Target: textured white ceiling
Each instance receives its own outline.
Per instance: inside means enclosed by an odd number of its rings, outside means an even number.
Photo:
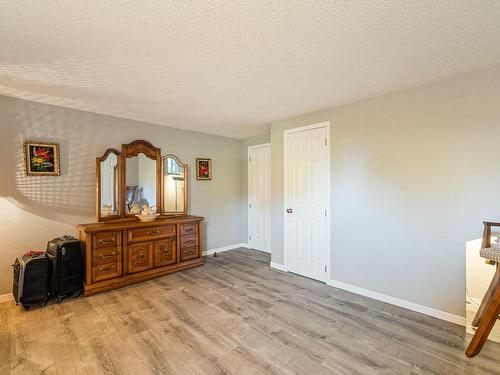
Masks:
[[[370,0],[340,1],[253,0],[249,1],[212,0],[186,1],[68,1],[0,0],[0,94],[63,106],[232,137],[241,138],[266,132],[266,123],[291,116],[397,90],[484,67],[500,61],[500,0],[417,0],[384,1]]]

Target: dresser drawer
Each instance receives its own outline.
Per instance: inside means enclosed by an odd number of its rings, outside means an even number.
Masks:
[[[154,266],[159,267],[168,265],[176,263],[177,255],[176,238],[171,238],[173,239],[169,239],[159,240],[154,242]]]
[[[190,235],[197,234],[198,230],[197,231],[198,226],[198,222],[191,222],[187,223],[184,223],[180,224],[180,234],[181,236],[185,236]]]
[[[143,228],[139,229],[132,229],[128,231],[128,242],[136,242],[143,241],[154,240],[158,238],[172,237],[176,235],[176,225],[167,225],[167,226]]]
[[[122,274],[122,266],[120,261],[115,263],[109,263],[101,265],[93,266],[92,269],[92,278],[93,282],[97,282],[121,276]]]
[[[180,254],[181,261],[185,261],[197,258],[199,257],[199,248],[197,247],[193,247],[191,248],[182,248]]]
[[[128,272],[131,273],[138,272],[146,270],[153,268],[153,242],[146,242],[144,243],[133,244],[128,246]]]
[[[198,236],[196,235],[191,235],[187,236],[182,236],[180,240],[181,244],[181,248],[185,248],[196,247],[198,246]]]
[[[115,247],[121,245],[121,231],[106,231],[104,232],[99,232],[93,235],[93,239],[92,243],[93,249],[97,249],[107,247]]]
[[[109,263],[113,263],[121,261],[121,247],[111,247],[109,248],[104,248],[93,250],[92,257],[93,265],[99,265]]]

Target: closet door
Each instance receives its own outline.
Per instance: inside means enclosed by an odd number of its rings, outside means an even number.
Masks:
[[[285,254],[288,271],[322,281],[326,281],[327,267],[327,253],[329,245],[328,218],[327,220],[329,195],[328,131],[326,125],[312,126],[285,132],[285,148],[284,153],[285,175],[284,183],[285,203],[284,221],[285,237]]]
[[[270,144],[265,145],[251,146],[248,150],[248,235],[249,247],[266,252],[271,252],[271,175],[271,162],[270,157],[271,155]]]

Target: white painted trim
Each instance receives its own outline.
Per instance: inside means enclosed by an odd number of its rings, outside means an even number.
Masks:
[[[443,320],[457,324],[462,326],[466,326],[465,318],[460,316],[449,313],[429,307],[421,305],[394,297],[383,294],[366,289],[342,282],[331,279],[329,279],[327,283],[329,285],[344,290],[367,297],[407,309]]]
[[[311,130],[323,127],[329,127],[330,125],[330,121],[323,121],[323,122],[311,124],[312,125],[307,125],[299,127],[296,127],[284,130],[284,133],[288,134],[297,133],[299,132]]]
[[[232,250],[243,247],[244,248],[248,248],[248,244],[246,243],[237,243],[239,244],[235,244],[222,247],[208,250],[202,252],[202,255],[205,256],[214,254],[216,251],[217,253],[222,252]]]
[[[12,293],[7,293],[9,294],[0,295],[0,303],[2,303],[9,302],[14,300],[14,297]]]
[[[248,149],[253,149],[257,148],[270,147],[271,145],[271,143],[263,143],[265,144],[260,144],[256,145],[248,146]]]
[[[482,303],[482,299],[480,298],[479,298],[468,296],[468,297],[471,301],[472,302],[476,305],[477,305],[478,310],[481,303]],[[467,303],[467,299],[466,297],[466,301]]]
[[[247,151],[247,235],[248,247],[251,248],[250,231],[250,201],[249,197],[250,187],[250,177],[249,179],[250,169],[249,150],[253,149],[264,148],[269,148],[269,152],[271,157],[271,143],[266,143],[257,145],[248,146]],[[269,170],[269,187],[271,192],[272,186],[272,174],[271,176],[272,164],[270,159]],[[271,254],[272,252],[272,244],[271,239],[269,245],[269,250],[256,249],[256,250],[265,252]],[[270,233],[272,233],[272,220],[270,220],[270,228]],[[272,208],[272,200],[270,203]]]
[[[288,272],[288,271],[286,266],[278,263],[272,262],[270,263],[270,267],[284,272]]]
[[[287,197],[285,184],[287,180],[287,135],[303,131],[311,130],[324,127],[326,129],[327,149],[327,190],[326,211],[327,209],[326,232],[327,241],[326,248],[326,266],[327,270],[324,275],[325,279],[321,281],[326,282],[332,278],[331,269],[331,218],[332,214],[331,203],[331,144],[330,130],[331,124],[329,120],[322,122],[300,127],[284,130],[283,137],[283,173],[284,177],[283,182],[283,201],[284,205],[283,210],[283,222],[284,263],[285,268],[288,268],[286,220],[287,215],[286,210]]]

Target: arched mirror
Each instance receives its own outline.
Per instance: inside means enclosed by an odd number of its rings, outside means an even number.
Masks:
[[[123,181],[124,195],[124,203],[123,208],[126,216],[132,216],[141,212],[142,207],[146,206],[153,207],[160,206],[161,167],[160,154],[160,149],[155,147],[146,141],[139,140],[126,145],[122,145],[122,149],[123,159],[125,164]]]
[[[162,189],[161,193],[162,209],[162,214],[171,215],[182,214],[186,214],[187,210],[187,165],[183,163],[174,155],[167,155],[162,158]]]
[[[104,221],[121,217],[120,194],[121,164],[121,153],[114,149],[108,149],[102,157],[96,158],[96,180],[98,186],[96,190],[97,194],[96,201],[96,205],[97,221]]]

